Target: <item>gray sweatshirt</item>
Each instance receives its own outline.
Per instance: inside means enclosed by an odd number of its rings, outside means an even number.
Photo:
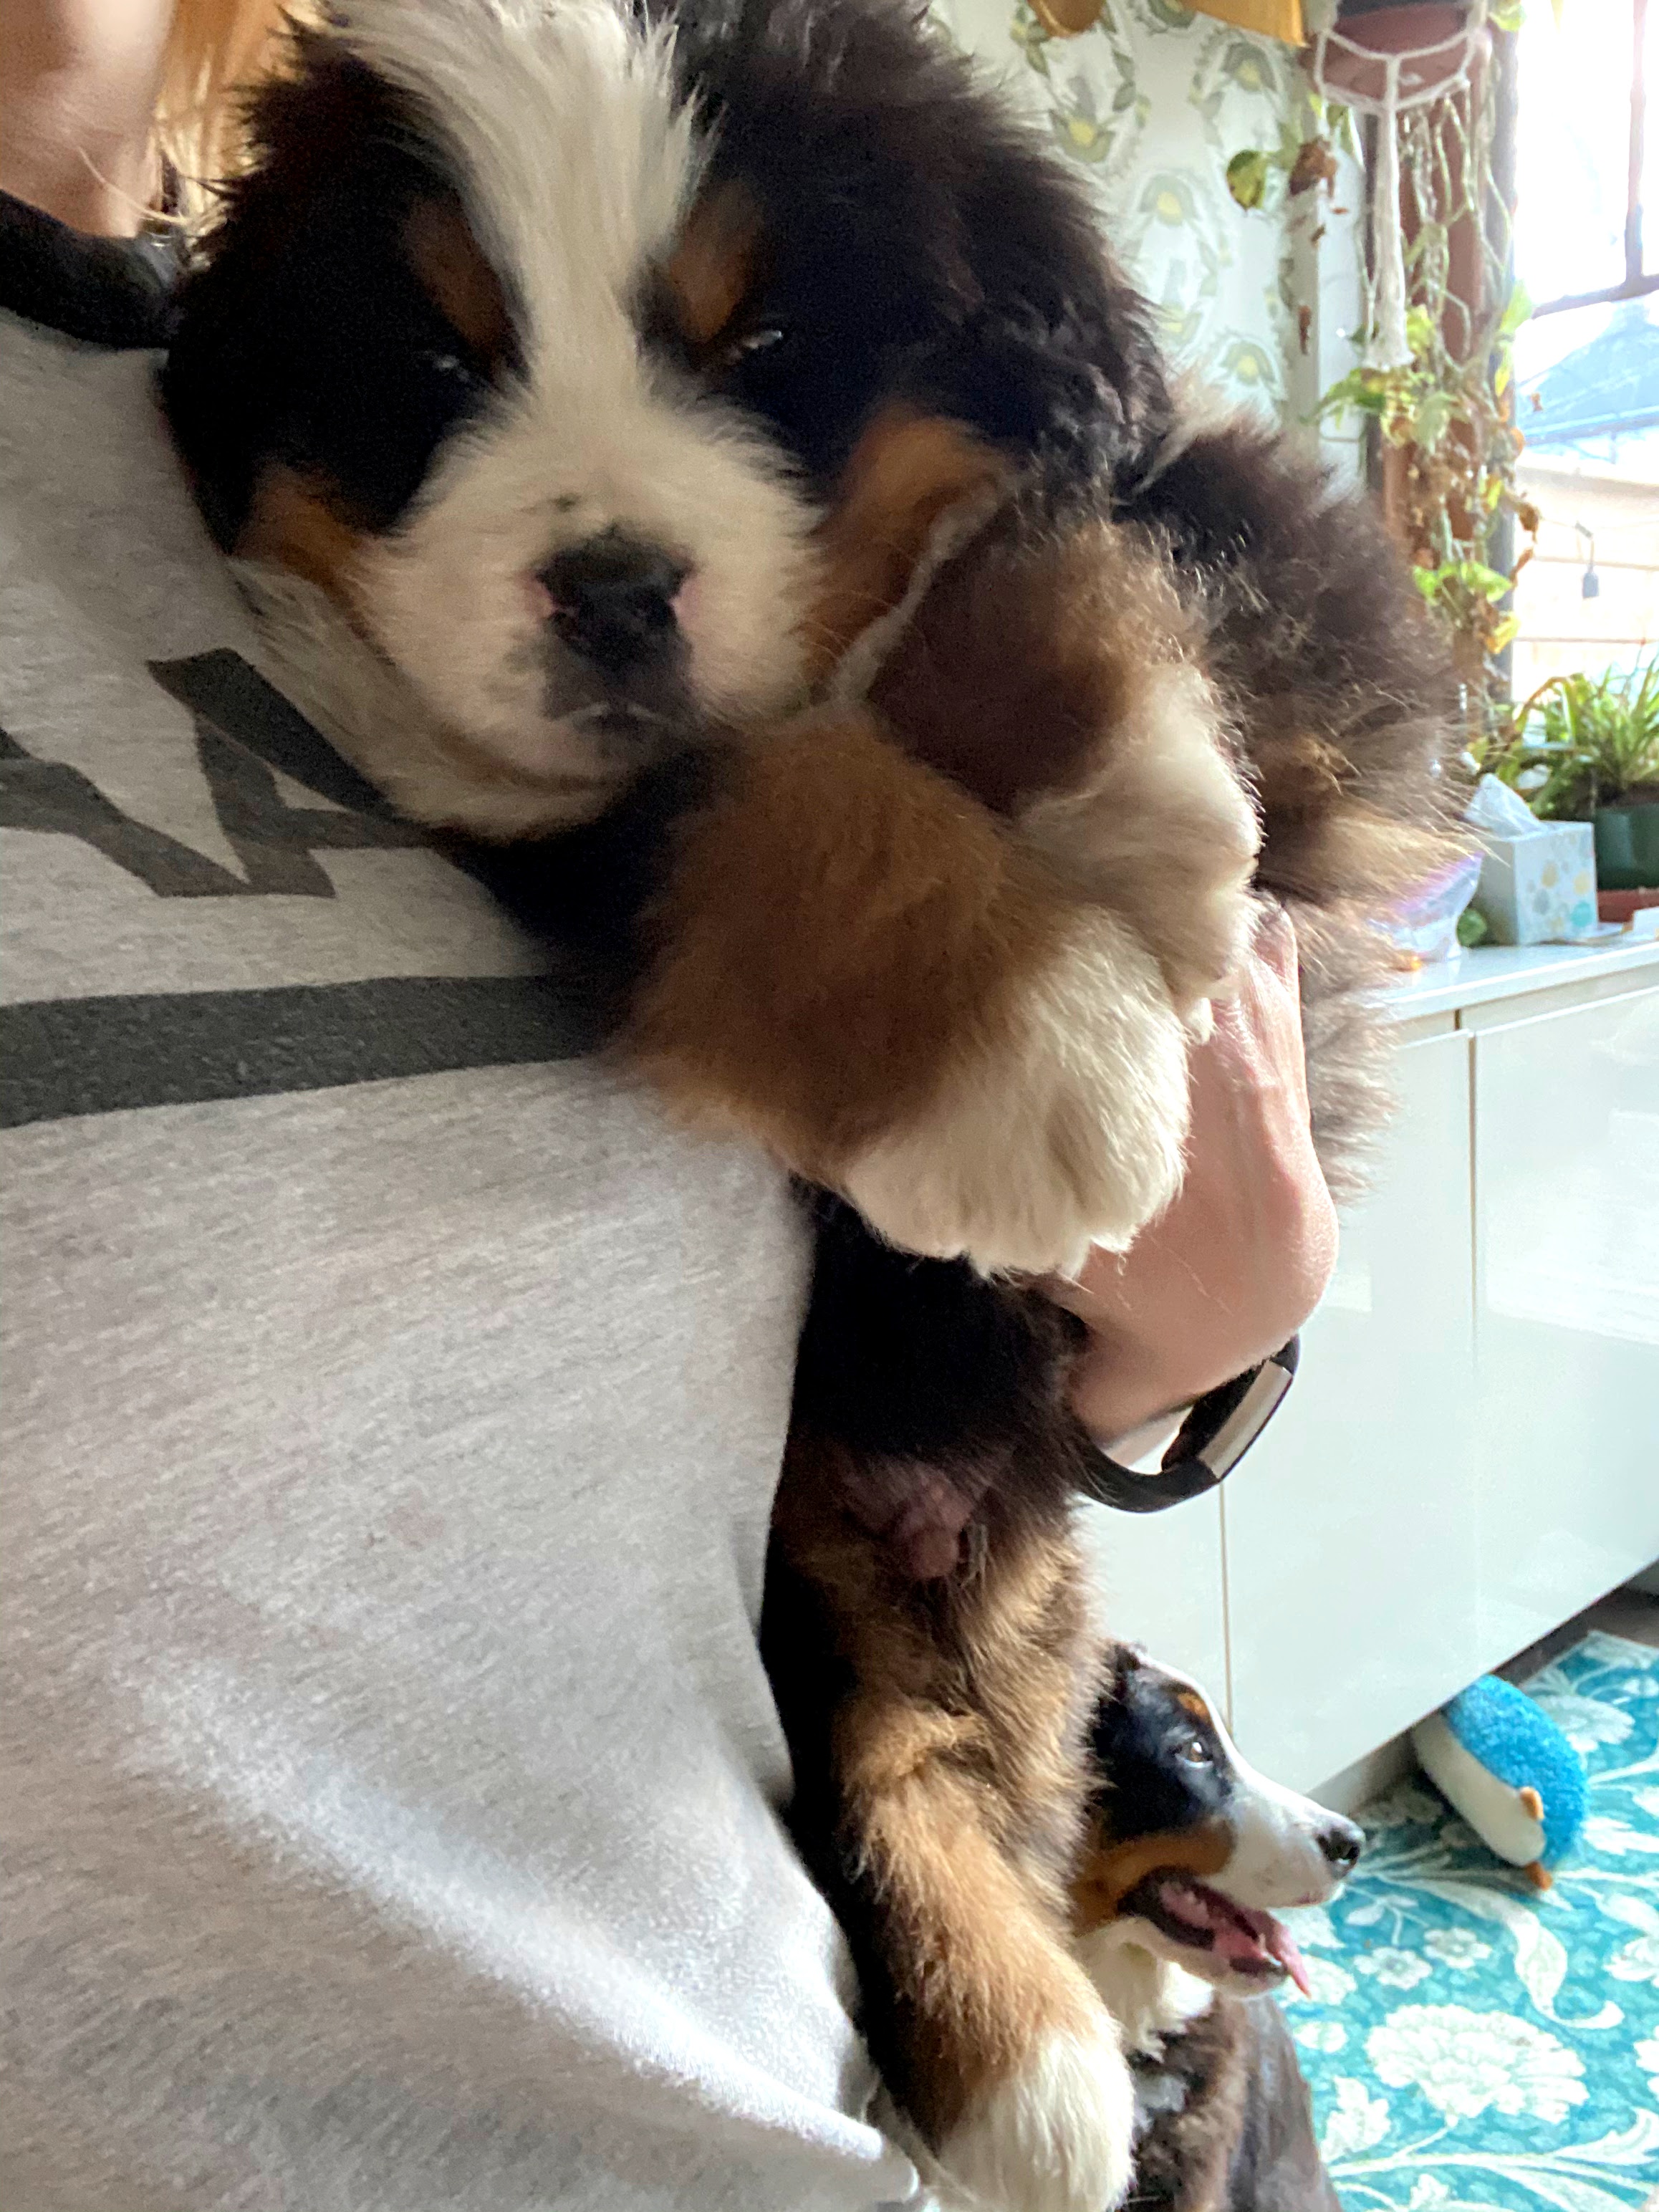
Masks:
[[[908,2193],[911,2169],[861,2118],[872,2089],[841,1936],[779,1826],[788,1763],[754,1638],[807,1253],[782,1177],[749,1152],[686,1138],[599,1059],[583,1005],[469,880],[383,813],[257,671],[258,648],[170,454],[142,345],[95,345],[0,311],[0,1100],[3,1104],[3,1575],[7,2057],[0,2197],[8,2212],[540,2212],[557,2207],[850,2208]],[[143,329],[43,307],[35,250],[32,313],[131,340]],[[81,285],[71,235],[46,241]]]

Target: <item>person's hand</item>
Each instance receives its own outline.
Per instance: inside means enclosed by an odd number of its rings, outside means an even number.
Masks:
[[[1265,912],[1236,998],[1216,1006],[1214,1033],[1192,1053],[1192,1119],[1183,1186],[1172,1205],[1120,1255],[1097,1249],[1077,1282],[1049,1281],[1049,1293],[1086,1321],[1092,1340],[1077,1370],[1073,1409],[1105,1445],[1246,1371],[1286,1343],[1318,1304],[1335,1265],[1337,1218],[1310,1143],[1293,928],[1282,911]]]

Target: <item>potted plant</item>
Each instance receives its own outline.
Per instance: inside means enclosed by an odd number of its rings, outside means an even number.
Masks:
[[[1589,821],[1594,826],[1598,884],[1602,890],[1631,890],[1659,886],[1659,658],[1626,672],[1555,676],[1539,687],[1510,718],[1509,738],[1488,765],[1526,797],[1534,811],[1545,819]]]

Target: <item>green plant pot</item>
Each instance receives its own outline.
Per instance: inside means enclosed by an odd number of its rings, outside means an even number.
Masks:
[[[1659,800],[1632,805],[1599,809],[1593,816],[1597,884],[1602,890],[1634,890],[1659,886]]]

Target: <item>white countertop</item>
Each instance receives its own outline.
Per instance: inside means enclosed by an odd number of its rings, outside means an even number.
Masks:
[[[1659,937],[1633,939],[1623,935],[1584,944],[1476,947],[1401,977],[1387,991],[1387,1004],[1399,1019],[1411,1020],[1589,979],[1648,968],[1659,970]]]

